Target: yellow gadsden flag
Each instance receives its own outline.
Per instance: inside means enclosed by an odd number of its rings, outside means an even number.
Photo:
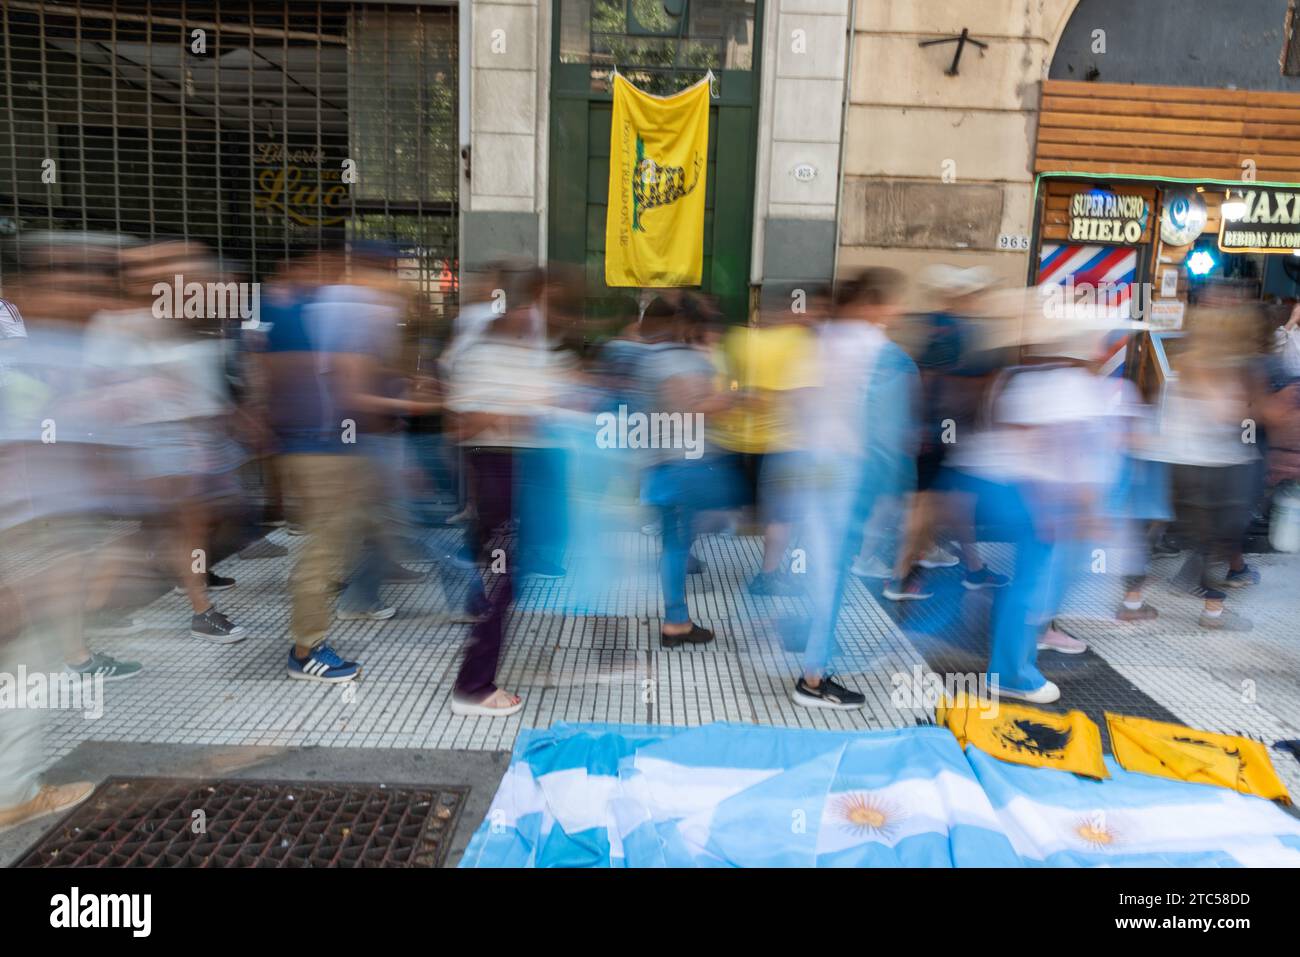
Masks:
[[[1207,732],[1180,725],[1106,713],[1114,758],[1126,770],[1185,781],[1221,786],[1238,792],[1290,803],[1288,792],[1274,770],[1266,748],[1263,744],[1243,737]]]
[[[958,695],[956,700],[936,708],[936,721],[953,732],[963,747],[969,744],[1001,760],[1030,766],[1052,768],[1100,779],[1109,777],[1103,758],[1099,728],[1081,710],[1059,714],[1027,706]]]
[[[615,74],[611,131],[605,261],[605,283],[611,287],[659,287],[699,285],[701,281],[710,92],[708,78],[670,97],[657,97],[640,91],[619,74]]]

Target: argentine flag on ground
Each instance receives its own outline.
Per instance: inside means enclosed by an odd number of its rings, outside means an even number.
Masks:
[[[492,806],[470,843],[461,867],[523,866],[705,867],[1217,865],[1300,864],[1300,823],[1269,802],[1220,789],[1132,774],[1111,763],[1112,779],[1097,782],[1057,770],[1007,765],[972,747],[963,751],[949,730],[935,726],[876,732],[828,732],[718,723],[699,728],[562,724],[545,731],[523,731]]]
[[[943,727],[918,727],[900,731],[860,734],[844,749],[819,827],[817,866],[848,867],[908,867],[1013,866],[1018,863],[1008,839],[999,831],[996,813],[983,792],[953,734]]]
[[[472,839],[460,866],[507,867],[591,867],[622,866],[624,857],[617,826],[610,828],[620,799],[619,767],[622,759],[673,730],[631,726],[579,726],[560,724],[548,730],[525,730],[520,733],[509,766],[486,817]]]
[[[1270,801],[1210,785],[1187,783],[1126,771],[1110,758],[1105,759],[1111,778],[1100,781],[1066,773],[1004,763],[972,747],[965,754],[996,811],[1000,825],[1022,862],[1030,866],[1108,866],[1173,867],[1300,866],[1300,822]]]
[[[997,821],[951,733],[939,728],[922,728],[866,734],[718,724],[692,729],[559,725],[549,731],[524,733],[489,813],[471,842],[461,866],[953,866],[961,855],[991,863],[1016,863],[1004,838],[990,827]]]

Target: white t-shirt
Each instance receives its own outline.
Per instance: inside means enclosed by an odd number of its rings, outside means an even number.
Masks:
[[[566,388],[569,365],[564,355],[526,339],[509,339],[487,336],[470,343],[457,357],[451,370],[448,405],[454,412],[467,413],[476,412],[527,418],[536,418],[549,414]],[[499,447],[535,447],[544,443],[529,429],[504,430],[496,428],[462,439],[462,444]]]
[[[1183,381],[1175,380],[1168,388],[1159,419],[1159,434],[1147,456],[1154,460],[1180,464],[1214,467],[1247,464],[1258,458],[1257,446],[1243,439],[1247,434],[1243,423],[1246,407],[1245,397],[1238,389],[1228,388],[1212,392],[1201,392],[1191,389]]]
[[[84,334],[87,365],[113,369],[120,373],[105,400],[113,402],[116,423],[125,427],[214,417],[228,411],[228,390],[224,375],[224,344],[221,339],[178,335],[177,320],[155,317],[148,309],[97,312],[91,319]]]
[[[1113,464],[1104,451],[1109,430],[1104,422],[1112,410],[1113,387],[1089,372],[1078,367],[1045,367],[1025,369],[1010,375],[993,402],[991,427],[958,439],[948,460],[954,467],[996,481],[1031,481],[1062,484],[1104,484]]]
[[[815,454],[843,455],[858,458],[865,457],[867,448],[866,393],[875,363],[888,340],[883,330],[873,324],[860,321],[831,321],[822,326],[818,334],[817,363],[818,388],[802,390],[798,400],[800,428],[809,450]]]

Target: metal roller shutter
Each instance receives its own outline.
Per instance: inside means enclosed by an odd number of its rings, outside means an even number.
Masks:
[[[306,2],[167,0],[119,2],[5,0],[0,43],[0,229],[12,233],[50,229],[91,230],[145,238],[184,237],[209,243],[227,269],[261,282],[287,257],[337,239],[386,238],[404,247],[403,275],[419,286],[431,325],[455,303],[457,264],[457,13],[454,7]]]

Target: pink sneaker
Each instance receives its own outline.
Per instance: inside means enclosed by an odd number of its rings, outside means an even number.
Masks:
[[[1088,644],[1054,628],[1050,628],[1039,637],[1036,648],[1040,651],[1049,650],[1065,654],[1083,654],[1088,648]]]

